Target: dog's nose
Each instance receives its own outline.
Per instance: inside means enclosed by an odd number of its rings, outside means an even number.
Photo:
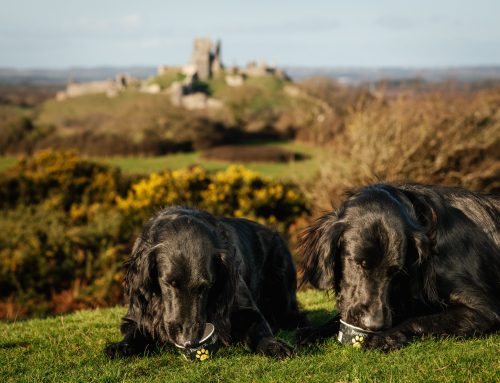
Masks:
[[[181,330],[177,337],[178,344],[184,347],[189,347],[197,345],[200,339],[200,326],[197,324],[193,324],[189,323],[187,324],[181,325]]]
[[[383,314],[379,314],[375,315],[367,315],[361,318],[361,323],[363,328],[367,330],[373,331],[377,331],[381,330],[384,326],[384,319]]]
[[[177,337],[177,339],[176,344],[183,347],[188,348],[192,347],[197,345],[197,339],[194,338],[190,336],[185,336],[181,335]]]

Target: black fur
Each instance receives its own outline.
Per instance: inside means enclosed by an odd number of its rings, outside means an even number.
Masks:
[[[343,202],[338,210],[322,216],[303,232],[301,239],[304,274],[302,283],[309,282],[320,289],[334,288],[340,317],[352,325],[380,332],[367,343],[367,347],[387,350],[400,347],[415,338],[428,335],[469,337],[495,331],[500,328],[500,197],[472,192],[463,189],[432,186],[376,184],[364,188],[352,194]],[[306,328],[298,332],[299,342],[304,343],[335,334],[339,328],[338,317],[318,328]]]
[[[290,356],[292,349],[287,345],[273,337],[273,331],[281,328],[292,329],[303,323],[303,316],[299,313],[296,298],[296,282],[295,269],[289,252],[282,238],[276,233],[256,223],[241,219],[217,218],[203,211],[187,208],[167,208],[149,220],[143,228],[142,233],[135,243],[131,256],[127,264],[124,282],[129,310],[122,320],[121,331],[124,337],[123,341],[108,345],[105,351],[110,357],[140,354],[148,348],[160,343],[194,344],[201,338],[206,321],[213,323],[219,338],[226,344],[244,340],[253,351],[276,357]]]

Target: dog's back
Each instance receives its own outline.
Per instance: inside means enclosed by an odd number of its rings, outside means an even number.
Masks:
[[[456,216],[462,214],[484,232],[495,244],[497,248],[500,247],[500,196],[491,194],[474,192],[461,188],[410,184],[398,186],[403,190],[417,194],[427,199],[436,211],[437,216],[443,218],[451,218],[452,215]]]

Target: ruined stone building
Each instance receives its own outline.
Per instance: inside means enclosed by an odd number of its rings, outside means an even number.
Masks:
[[[66,99],[95,94],[105,94],[109,97],[114,97],[121,92],[127,89],[134,88],[138,88],[140,85],[140,80],[129,75],[125,74],[119,74],[113,80],[97,81],[78,83],[70,82],[64,91],[57,92],[56,99],[61,101]]]
[[[191,60],[191,64],[194,68],[194,70],[200,80],[206,80],[223,68],[221,57],[221,45],[219,40],[215,45],[209,38],[195,38],[193,46],[193,51]]]

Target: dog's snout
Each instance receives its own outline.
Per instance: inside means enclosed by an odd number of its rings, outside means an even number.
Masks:
[[[385,323],[384,317],[382,313],[378,313],[374,315],[366,315],[361,318],[361,325],[364,329],[372,331],[378,331],[382,329],[384,327]]]
[[[190,347],[195,345],[199,342],[201,337],[200,330],[201,325],[197,324],[187,324],[179,326],[179,331],[177,335],[177,341],[176,343],[184,347]]]

